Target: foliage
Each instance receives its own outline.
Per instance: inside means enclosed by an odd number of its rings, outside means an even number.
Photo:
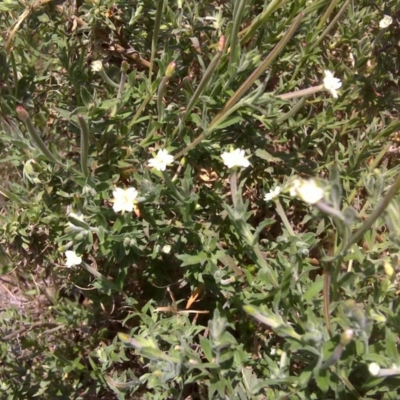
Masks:
[[[0,385],[4,398],[95,399],[275,399],[378,399],[397,398],[400,368],[397,336],[400,332],[397,267],[400,258],[399,169],[396,161],[398,121],[398,30],[396,2],[301,0],[284,1],[116,2],[101,0],[59,4],[10,0],[0,4],[3,31],[0,59],[2,181],[1,264],[0,352],[1,356]],[[246,168],[226,168],[220,154],[244,148],[251,165]],[[336,100],[322,84],[325,71],[330,71],[343,82]],[[305,181],[321,191],[323,199],[309,202],[298,190]],[[393,23],[385,29],[378,26],[385,14],[393,17]],[[64,252],[76,256],[67,267]],[[115,189],[136,188],[128,192],[120,191],[116,201]],[[172,165],[165,152],[174,155]]]

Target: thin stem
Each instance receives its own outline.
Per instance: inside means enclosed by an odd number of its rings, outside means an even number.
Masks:
[[[288,93],[280,95],[277,95],[276,97],[283,100],[288,100],[301,97],[305,97],[318,92],[324,90],[324,86],[323,85],[319,85],[317,86],[311,87]]]
[[[320,20],[320,21],[318,25],[318,29],[321,29],[337,4],[339,0],[334,0],[332,1],[331,1],[328,7],[323,15]]]
[[[56,158],[43,141],[33,124],[31,119],[27,111],[21,106],[17,106],[17,113],[20,119],[24,122],[28,132],[29,133],[33,143],[37,149],[41,151],[44,156],[50,161],[61,166],[66,167],[57,159],[61,158],[59,156]]]
[[[279,124],[283,123],[283,122],[297,114],[298,111],[304,107],[306,100],[308,96],[303,96],[290,110],[290,111],[278,118],[277,117],[276,123]]]
[[[149,70],[149,80],[151,84],[152,71],[153,71],[155,57],[156,55],[158,39],[160,29],[161,21],[161,17],[164,4],[164,0],[158,0],[157,4],[157,8],[155,17],[154,28],[153,32],[152,41],[151,56]]]
[[[391,187],[385,196],[375,209],[367,220],[363,224],[360,229],[353,234],[350,238],[348,242],[343,251],[343,254],[350,248],[352,244],[357,243],[383,213],[386,208],[394,197],[400,188],[400,173],[396,179],[394,184]]]
[[[284,48],[287,43],[292,37],[300,24],[303,17],[304,17],[304,13],[300,13],[295,19],[289,29],[285,33],[280,41],[266,58],[261,64],[240,87],[232,96],[227,102],[221,112],[213,119],[212,124],[219,120],[231,107],[237,103],[244,94],[254,83],[281,52]]]
[[[259,267],[266,271],[270,279],[271,284],[274,288],[278,288],[279,286],[275,273],[269,265],[268,265],[263,256],[257,243],[252,248],[253,251],[256,257],[256,261]]]
[[[163,100],[169,79],[167,76],[164,76],[161,81],[159,87],[157,97],[157,103],[158,119],[161,123],[162,122],[164,118],[164,109]]]
[[[253,21],[251,25],[243,30],[240,34],[245,34],[241,39],[240,43],[243,45],[254,36],[255,31],[260,27],[267,21],[271,14],[275,12],[279,8],[284,6],[287,0],[273,0],[268,6],[263,13],[258,15]]]
[[[225,42],[225,38],[221,37],[219,42],[219,46],[218,51],[206,70],[199,84],[191,98],[182,117],[182,121],[185,121],[187,117],[190,113],[197,101],[200,96],[206,87],[216,68],[218,64],[223,53]]]
[[[80,125],[81,131],[81,165],[82,172],[85,178],[89,177],[88,158],[89,136],[89,131],[88,126],[86,121],[82,115],[78,115],[78,121]]]
[[[295,236],[295,234],[288,220],[285,212],[278,198],[275,201],[277,212],[281,219],[286,229],[291,236]]]
[[[154,92],[149,92],[146,97],[141,104],[137,110],[135,114],[131,120],[128,125],[128,128],[130,128],[134,125],[146,106],[151,99],[152,99],[153,95]],[[151,88],[150,89],[151,91]]]
[[[117,97],[118,100],[121,100],[123,93],[124,88],[126,81],[126,73],[123,71],[121,71],[121,75],[119,87]]]
[[[321,42],[330,31],[345,11],[350,3],[350,0],[347,0],[345,4],[344,4],[328,26],[322,33],[318,38],[316,42],[312,44],[312,48],[319,46]],[[332,2],[330,6],[328,7],[327,12],[331,9],[331,8],[333,4],[334,6],[337,1],[337,0]],[[322,27],[321,22],[326,22],[321,20],[319,28],[321,28]]]
[[[99,72],[100,75],[105,82],[109,85],[115,88],[119,89],[120,86],[110,78],[107,74],[104,69],[101,69]]]
[[[392,145],[391,141],[385,145],[385,146],[380,152],[373,162],[369,167],[368,170],[371,171],[375,169],[382,159],[387,153],[387,152]],[[362,186],[363,181],[364,180],[360,179],[355,186],[353,190],[350,194],[347,199],[347,204],[351,204],[355,197],[358,191],[358,188]],[[346,205],[345,209],[349,207],[347,206]]]
[[[213,124],[214,119],[207,128],[196,138],[183,149],[174,156],[175,158],[176,159],[180,157],[185,154],[196,146],[209,135],[212,131],[218,127],[218,125]],[[218,122],[221,123],[231,114],[241,107],[242,106],[242,102],[240,102],[230,109]]]
[[[234,209],[238,208],[237,207],[237,172],[235,168],[233,169],[232,170],[230,176],[230,185],[232,201]]]
[[[175,185],[172,181],[167,171],[162,171],[162,174],[164,178],[165,182],[168,187],[173,193],[177,200],[183,203],[185,203],[185,200],[181,194],[180,194]]]
[[[233,19],[233,25],[230,36],[230,57],[229,64],[231,65],[236,62],[236,54],[238,54],[238,49],[240,49],[240,43],[238,47],[238,36],[239,28],[241,24],[244,10],[246,4],[246,0],[239,0],[235,2],[234,14]]]

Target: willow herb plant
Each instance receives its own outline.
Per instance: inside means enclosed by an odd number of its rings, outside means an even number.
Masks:
[[[124,399],[362,399],[397,398],[400,375],[398,277],[400,255],[399,170],[398,161],[399,102],[396,64],[398,43],[397,2],[334,0],[196,2],[138,1],[131,4],[101,0],[73,5],[36,1],[29,5],[11,0],[0,4],[0,20],[7,35],[0,36],[0,117],[2,162],[0,246],[0,386],[1,398]]]

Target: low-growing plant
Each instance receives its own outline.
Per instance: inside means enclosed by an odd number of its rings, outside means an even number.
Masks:
[[[400,178],[397,162],[398,102],[397,76],[398,18],[395,2],[301,0],[264,2],[240,0],[229,2],[114,2],[104,0],[56,4],[41,0],[28,3],[11,0],[0,5],[4,35],[0,57],[2,183],[0,307],[0,389],[4,398],[93,399],[397,399],[400,372],[398,278],[400,216],[398,202]]]

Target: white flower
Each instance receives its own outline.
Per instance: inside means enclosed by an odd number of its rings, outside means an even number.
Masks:
[[[379,23],[379,27],[382,29],[389,27],[392,23],[393,22],[393,18],[391,16],[387,15],[385,15],[383,19],[381,19]]]
[[[241,167],[245,168],[251,165],[247,158],[245,158],[245,151],[240,149],[235,149],[234,151],[232,148],[230,152],[224,152],[221,156],[222,159],[224,163],[228,168]]]
[[[102,61],[98,60],[92,63],[91,68],[93,72],[98,72],[103,70],[103,66]]]
[[[163,253],[168,254],[169,254],[171,250],[171,246],[169,245],[164,245],[161,250]]]
[[[324,198],[324,189],[317,185],[316,181],[313,179],[307,180],[297,179],[291,184],[290,191],[290,195],[299,197],[300,199],[309,204],[315,204]]]
[[[125,211],[129,212],[133,211],[136,199],[138,195],[138,191],[135,188],[131,187],[130,188],[124,189],[120,188],[116,188],[113,192],[114,200],[113,208],[115,212]]]
[[[337,89],[339,89],[342,85],[342,83],[340,79],[334,77],[332,72],[328,70],[324,71],[325,76],[323,80],[323,86],[326,90],[330,92],[333,97],[336,98],[338,97]]]
[[[373,362],[374,363],[369,364],[368,369],[371,375],[373,376],[377,376],[379,373],[381,368],[380,367],[377,363]]]
[[[160,149],[162,150],[159,150],[156,156],[148,161],[148,166],[153,167],[159,171],[165,171],[165,170],[167,166],[172,164],[174,160],[174,157],[168,153],[168,151],[164,149]]]
[[[266,202],[270,201],[279,196],[281,189],[278,185],[276,188],[272,190],[268,193],[265,194],[264,199]]]
[[[70,268],[77,265],[81,264],[82,260],[82,258],[77,255],[75,251],[67,251],[65,252],[66,260],[66,264],[65,262],[66,267]]]

